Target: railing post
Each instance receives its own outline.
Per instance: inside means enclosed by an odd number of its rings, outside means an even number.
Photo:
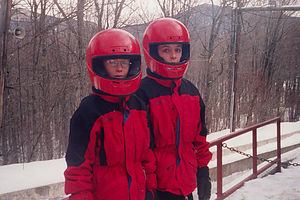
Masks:
[[[217,199],[219,200],[223,200],[222,183],[223,176],[222,173],[222,143],[218,143],[217,146]]]
[[[280,117],[277,121],[277,172],[281,172],[281,134],[280,121],[281,123]]]
[[[253,133],[252,137],[253,143],[252,149],[253,153],[253,174],[256,179],[257,175],[257,129],[255,129],[257,128],[253,129]]]

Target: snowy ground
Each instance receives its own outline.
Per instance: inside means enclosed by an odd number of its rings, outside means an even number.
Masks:
[[[272,175],[261,176],[256,179],[246,182],[244,186],[239,189],[227,198],[225,199],[232,200],[293,200],[300,200],[300,166],[290,166],[286,169],[282,168],[282,173],[276,173]],[[282,161],[292,160],[293,163],[300,163],[300,148],[296,149],[282,155]],[[237,174],[232,175],[232,179],[235,179],[231,183],[235,182],[239,179],[243,179],[242,176],[249,175],[247,172],[242,172]],[[223,188],[229,187],[233,186],[233,184],[228,184]],[[216,194],[212,194],[212,199],[216,199]],[[213,183],[215,186],[216,188],[216,183]],[[212,190],[216,191],[215,189]]]
[[[26,189],[33,188],[55,183],[59,183],[64,181],[63,171],[67,168],[64,159],[56,159],[58,160],[42,161],[28,163],[0,166],[0,195],[3,194]],[[300,166],[296,167],[291,166],[286,169],[282,169],[282,173],[277,173],[274,175],[270,175],[247,182],[244,187],[243,187],[227,198],[230,200],[263,200],[267,199],[274,200],[281,200],[285,199],[290,200],[300,200]],[[258,141],[261,140],[274,137],[274,125],[269,126],[258,129]],[[297,131],[300,131],[300,121],[293,123],[282,123],[281,125],[282,135]],[[300,148],[297,149],[282,155],[282,161],[293,160],[293,162],[300,163]],[[240,178],[248,172],[241,172],[226,178],[223,183],[224,187],[224,191]],[[300,132],[294,136],[289,138],[286,144],[295,144],[300,143]],[[211,141],[228,133],[228,129],[223,131],[209,135],[208,140]],[[239,144],[248,143],[252,141],[247,138],[239,138],[238,142]],[[216,199],[216,183],[213,183],[212,194],[212,199]],[[236,142],[232,140],[228,145],[235,146]],[[210,167],[215,164],[212,161]]]

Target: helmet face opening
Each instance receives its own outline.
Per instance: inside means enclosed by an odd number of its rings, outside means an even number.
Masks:
[[[132,54],[133,55],[125,54],[123,55],[110,55],[96,56],[92,57],[92,61],[91,63],[93,72],[98,76],[102,77],[103,78],[110,79],[115,80],[113,79],[120,80],[128,80],[134,78],[140,74],[141,72],[141,56]],[[105,69],[104,64],[105,60],[109,60],[107,59],[129,59],[130,63],[129,70],[126,78],[116,78],[109,76],[106,70]]]
[[[190,56],[190,44],[186,42],[157,42],[153,43],[149,43],[149,53],[152,58],[159,62],[169,65],[180,65],[185,63],[189,60]],[[158,46],[163,44],[178,44],[182,45],[182,55],[180,59],[180,62],[175,63],[167,62],[161,57],[159,55],[158,50]]]

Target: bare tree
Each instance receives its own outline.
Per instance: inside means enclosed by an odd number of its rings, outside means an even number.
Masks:
[[[227,120],[223,120],[229,116],[224,116],[224,109],[229,111],[229,99],[230,84],[229,84],[231,76],[230,72],[228,72],[229,66],[228,60],[231,55],[229,51],[231,32],[230,25],[231,9],[228,7],[233,3],[227,0],[221,2],[220,6],[215,6],[212,0],[210,5],[204,5],[200,7],[202,9],[195,10],[193,11],[197,17],[197,20],[189,23],[189,27],[191,31],[192,42],[192,62],[190,67],[193,78],[191,79],[196,79],[194,82],[199,89],[206,105],[209,111],[206,114],[208,119],[213,118],[213,115],[217,115],[223,118],[222,122],[220,127],[216,121],[207,120],[207,125],[210,129],[211,126],[218,126],[221,128],[227,125]],[[216,101],[226,101],[221,105],[217,105],[223,108],[215,108]],[[220,90],[222,88],[222,91],[218,91],[218,94],[223,94],[222,96],[216,95],[216,90]],[[220,83],[221,87],[218,87]],[[213,120],[219,120],[218,118]]]
[[[12,1],[10,0],[3,0],[5,1],[1,1],[0,6],[0,62],[1,66],[0,73],[0,131],[2,127],[3,117],[4,95],[5,79],[6,67],[7,63],[7,36],[9,28],[10,22],[10,16]]]
[[[191,8],[197,5],[197,1],[193,0],[157,0],[157,2],[161,10],[163,17],[169,17],[176,18],[180,17],[178,15],[181,15],[185,17],[181,17],[183,19],[183,23],[187,25],[191,12]]]
[[[133,7],[133,2],[134,4],[135,0],[115,0],[111,1],[107,0],[101,0],[99,3],[99,0],[93,0],[94,5],[95,9],[95,16],[97,20],[98,30],[98,31],[110,28],[119,28],[126,25],[126,23],[130,18],[136,9],[136,8]],[[122,14],[126,12],[125,11],[127,9],[126,14]]]
[[[138,10],[133,0],[87,0],[69,1],[67,8],[63,1],[55,0],[51,1],[41,0],[20,0],[13,4],[11,23],[11,28],[21,25],[26,29],[26,37],[21,40],[8,35],[5,39],[7,52],[5,61],[6,65],[2,65],[1,71],[3,92],[3,112],[0,139],[0,164],[4,164],[58,158],[63,158],[68,140],[69,120],[83,97],[90,92],[90,82],[85,68],[84,59],[87,42],[97,31],[108,28],[123,28],[133,33],[141,42],[143,33],[149,21],[159,16],[155,15],[143,16],[143,10]],[[297,120],[299,116],[300,69],[299,60],[300,49],[299,40],[299,20],[285,14],[253,13],[243,14],[241,20],[240,61],[237,102],[237,120],[239,127],[279,115],[289,120]],[[191,61],[185,77],[191,80],[199,89],[205,99],[208,127],[212,131],[228,128],[229,124],[228,116],[230,91],[232,74],[231,67],[232,58],[231,43],[231,22],[230,15],[232,2],[225,2],[220,6],[203,5],[194,7],[191,5],[197,5],[197,1],[177,1],[160,1],[165,13],[180,20],[188,27],[191,38]],[[5,42],[2,37],[1,46]],[[146,22],[140,25],[136,22]]]
[[[202,82],[203,94],[205,102],[209,101],[210,94],[211,88],[210,90],[211,83],[212,85],[215,80],[214,80],[212,75],[212,71],[214,71],[212,66],[213,64],[213,56],[215,53],[215,51],[219,45],[217,42],[220,42],[219,36],[220,32],[221,25],[224,23],[224,18],[227,13],[225,12],[229,4],[226,0],[222,2],[220,7],[215,7],[214,3],[215,2],[211,1],[211,24],[210,28],[211,28],[208,38],[208,42],[202,42],[204,52],[203,53],[203,57],[205,61],[204,68],[205,66]],[[220,72],[223,72],[222,68],[221,69],[220,71],[219,69],[217,75],[220,75]],[[221,67],[223,66],[221,64],[220,67]]]

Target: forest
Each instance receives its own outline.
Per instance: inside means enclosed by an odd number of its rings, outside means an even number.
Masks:
[[[70,118],[80,103],[81,99],[91,93],[91,86],[85,64],[85,53],[88,42],[95,33],[110,28],[120,28],[128,31],[134,35],[142,45],[143,32],[150,21],[163,17],[173,17],[184,23],[190,32],[191,42],[191,59],[189,67],[184,76],[197,86],[206,105],[206,122],[209,133],[229,128],[233,92],[235,97],[233,124],[235,128],[241,128],[279,116],[282,121],[300,121],[300,19],[299,11],[241,11],[236,8],[268,5],[267,1],[240,1],[230,0],[210,1],[206,3],[195,0],[155,0],[149,1],[125,0],[7,0],[7,17],[4,24],[1,18],[0,27],[2,31],[5,23],[8,33],[1,37],[0,102],[0,165],[61,158],[65,155],[68,139]],[[14,37],[14,30],[20,27],[24,28],[26,34],[22,38]],[[282,0],[277,5],[292,5],[296,2]],[[143,70],[144,76],[146,66],[143,61]]]

